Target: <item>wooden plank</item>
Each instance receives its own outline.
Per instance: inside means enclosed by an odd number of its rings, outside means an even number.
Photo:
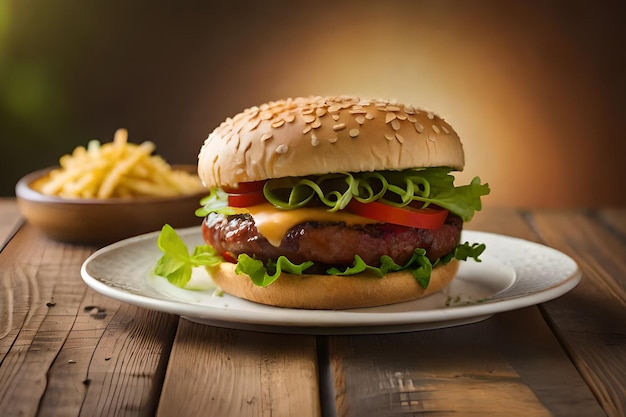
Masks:
[[[577,260],[583,270],[583,280],[574,290],[560,298],[542,306],[551,325],[609,416],[626,416],[626,242],[621,231],[608,229],[606,221],[599,221],[597,216],[577,211],[564,211],[538,210],[531,213],[535,229],[545,243],[570,255]],[[624,224],[623,210],[620,218],[616,217],[613,224]]]
[[[626,238],[626,208],[612,208],[608,209],[603,209],[596,213],[599,218],[610,228],[614,231],[620,234],[624,238]]]
[[[404,414],[416,416],[426,415],[431,416],[447,415],[464,416],[602,416],[602,410],[546,325],[536,307],[498,314],[485,322],[453,328],[401,334],[348,337],[333,337],[329,339],[337,402],[336,415],[344,417],[367,415],[386,416]]]
[[[201,415],[205,417],[252,416],[321,416],[317,378],[316,342],[314,336],[282,335],[224,329],[196,324],[182,319],[171,354],[157,415],[161,417]]]
[[[178,318],[174,316],[138,308],[124,303],[108,303],[96,303],[81,307],[81,312],[63,347],[48,373],[50,379],[37,416],[55,417],[60,415],[117,416],[135,416],[154,415]],[[89,291],[93,296],[92,301],[103,301],[103,297]],[[98,328],[93,324],[94,320],[104,322]],[[105,313],[108,318],[102,318]]]
[[[79,267],[93,249],[54,242],[47,239],[27,224],[22,227],[0,255],[0,407],[4,416],[148,415],[154,412],[163,377],[163,372],[177,323],[177,317],[147,311],[114,301],[89,290],[80,277]]]
[[[413,415],[434,415],[571,416],[600,416],[604,414],[597,401],[563,350],[536,307],[531,308],[499,314],[481,323],[445,329],[394,335],[381,335],[329,338],[330,363],[335,386],[336,414],[342,416],[374,415],[383,416],[405,413]],[[529,226],[526,215],[518,210],[496,208],[486,210],[475,217],[465,228],[537,240],[537,235]]]
[[[13,235],[23,220],[19,211],[16,200],[13,198],[0,198],[0,251],[8,240]]]
[[[471,230],[475,230],[511,236],[529,240],[536,240],[537,237],[529,226],[523,212],[517,209],[501,207],[488,207],[477,213],[471,221],[464,225],[464,229]]]

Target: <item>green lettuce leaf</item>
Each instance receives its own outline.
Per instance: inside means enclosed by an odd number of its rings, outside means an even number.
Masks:
[[[390,272],[396,272],[405,270],[409,271],[424,289],[428,286],[433,268],[440,263],[447,264],[453,259],[464,260],[471,258],[480,263],[479,256],[485,251],[485,244],[475,244],[464,243],[459,245],[449,254],[431,263],[426,255],[426,251],[422,248],[416,248],[411,258],[403,265],[399,265],[390,257],[385,255],[380,258],[381,263],[379,267],[367,265],[359,255],[355,255],[353,265],[344,269],[330,268],[325,272],[330,275],[347,276],[362,273],[367,273],[379,278]],[[293,274],[301,274],[315,263],[309,261],[299,265],[291,263],[286,257],[280,256],[276,262],[269,261],[265,264],[242,253],[238,258],[238,263],[236,269],[236,273],[244,273],[250,276],[255,285],[264,287],[274,282],[282,271]]]
[[[479,258],[486,248],[486,245],[482,243],[481,244],[475,243],[471,244],[468,242],[464,243],[456,246],[456,248],[450,253],[442,257],[439,261],[443,263],[444,265],[449,263],[453,259],[464,261],[470,258],[477,262],[483,261]]]
[[[381,264],[379,267],[370,266],[365,263],[360,256],[356,255],[353,265],[343,270],[336,268],[330,268],[326,273],[334,275],[345,276],[363,273],[368,273],[377,277],[383,277],[386,273],[395,272],[406,270],[410,271],[420,285],[424,288],[428,286],[433,266],[430,261],[426,256],[426,251],[422,248],[416,248],[412,256],[405,265],[396,264],[391,257],[384,255],[380,258]]]
[[[476,177],[467,185],[455,186],[451,169],[446,167],[433,167],[422,169],[411,169],[400,171],[383,171],[352,173],[340,173],[328,174],[315,177],[295,177],[271,179],[266,182],[263,189],[266,199],[277,208],[288,210],[296,209],[304,206],[314,199],[320,204],[329,207],[330,212],[345,209],[353,197],[363,203],[378,201],[397,207],[414,206],[416,202],[424,207],[434,204],[460,216],[464,221],[468,221],[473,217],[474,213],[482,208],[481,197],[490,193],[489,184],[481,184],[480,178]]]
[[[210,189],[210,193],[201,199],[200,202],[201,207],[195,210],[195,215],[198,217],[206,217],[210,212],[215,212],[227,215],[235,214],[235,212],[232,208],[228,206],[228,202],[227,193],[221,189],[215,187]]]
[[[419,172],[420,175],[429,182],[430,188],[430,196],[426,197],[415,197],[416,200],[434,204],[460,216],[464,221],[468,221],[473,218],[475,211],[480,211],[482,207],[481,197],[490,194],[490,189],[488,184],[481,184],[480,177],[475,177],[469,184],[461,186],[455,187],[453,183],[454,179],[447,168],[430,168]]]
[[[170,225],[166,224],[162,229],[157,240],[157,245],[163,254],[157,263],[154,269],[154,274],[167,278],[170,283],[179,287],[184,287],[189,281],[191,277],[193,268],[200,266],[215,266],[222,262],[223,258],[217,254],[214,248],[208,245],[200,245],[195,247],[193,253],[190,255],[185,243]]]
[[[260,287],[265,287],[271,284],[279,277],[282,272],[301,275],[308,268],[314,264],[310,261],[299,264],[295,264],[290,261],[284,256],[280,256],[277,261],[270,260],[265,264],[260,260],[254,259],[246,254],[239,254],[235,271],[238,275],[242,273],[249,275],[254,284]]]

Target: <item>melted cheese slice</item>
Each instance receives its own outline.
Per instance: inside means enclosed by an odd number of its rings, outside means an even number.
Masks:
[[[326,208],[304,208],[292,210],[281,210],[268,203],[245,208],[253,216],[258,231],[273,245],[277,247],[280,246],[281,240],[289,229],[298,224],[309,221],[328,222],[344,222],[348,225],[353,225],[373,223],[377,223],[377,221],[348,212],[344,211],[332,212],[328,212]]]

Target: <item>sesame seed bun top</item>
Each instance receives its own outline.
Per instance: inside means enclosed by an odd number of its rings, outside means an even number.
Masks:
[[[434,113],[411,106],[380,99],[366,100],[356,97],[314,97],[279,100],[252,107],[224,121],[208,136],[199,154],[198,174],[206,186],[236,186],[237,183],[292,176],[319,175],[336,172],[360,172],[441,166],[462,170],[464,166],[463,147],[457,134],[448,123]]]

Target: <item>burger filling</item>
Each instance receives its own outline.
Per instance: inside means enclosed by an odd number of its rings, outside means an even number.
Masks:
[[[283,273],[347,275],[364,273],[380,277],[390,272],[409,271],[424,288],[428,285],[432,267],[457,259],[478,258],[485,248],[483,244],[460,243],[463,222],[468,221],[481,206],[480,197],[489,193],[489,187],[476,178],[467,185],[457,187],[448,167],[359,173],[339,173],[308,177],[282,178],[240,184],[235,188],[215,189],[200,203],[204,206],[195,213],[203,218],[202,231],[207,246],[194,249],[193,255],[182,254],[184,245],[171,228],[164,227],[158,243],[164,254],[155,271],[177,285],[184,287],[191,265],[214,265],[223,261],[237,263],[236,272],[247,274],[257,286],[268,286]],[[272,220],[283,227],[266,228],[268,211],[272,215],[281,213]]]

